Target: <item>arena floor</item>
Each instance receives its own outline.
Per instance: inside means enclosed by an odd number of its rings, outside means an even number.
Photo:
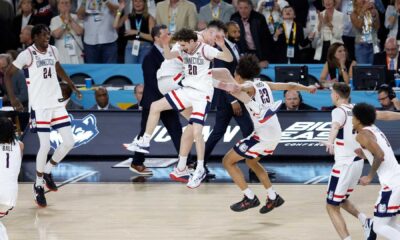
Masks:
[[[187,188],[184,184],[174,183],[77,183],[64,185],[58,192],[46,194],[49,206],[41,209],[34,204],[31,183],[20,184],[18,206],[2,220],[7,229],[10,240],[104,240],[161,239],[238,239],[321,240],[339,239],[325,211],[325,184],[315,185],[291,184],[275,184],[275,188],[286,201],[284,205],[265,215],[259,214],[258,209],[253,209],[240,213],[231,212],[229,205],[241,199],[241,193],[233,183],[206,183],[193,190]],[[361,210],[370,215],[379,189],[378,185],[364,187],[358,186],[351,198]],[[346,220],[353,239],[363,239],[362,227],[356,219],[345,213]],[[264,203],[265,193],[259,184],[252,184],[251,187]]]

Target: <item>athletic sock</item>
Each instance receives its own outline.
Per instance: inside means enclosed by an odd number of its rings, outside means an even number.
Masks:
[[[349,236],[344,239],[345,240],[351,240],[351,236]]]
[[[243,191],[243,192],[246,197],[250,199],[254,199],[255,195],[252,190],[251,190],[248,188]]]
[[[36,182],[35,183],[36,187],[41,186],[43,187],[44,185],[44,181],[43,177],[36,176]]]
[[[177,165],[177,169],[180,171],[183,171],[185,169],[187,162],[187,158],[189,157],[185,156],[179,156],[179,160]]]
[[[204,169],[204,160],[197,160],[197,163],[196,170],[199,169],[205,170]]]
[[[51,161],[48,161],[45,166],[44,171],[44,173],[49,174],[50,174],[52,169],[55,165],[52,164]]]
[[[143,141],[145,144],[149,144],[151,139],[151,135],[146,133],[144,133],[143,137]]]
[[[268,198],[271,200],[275,200],[277,195],[275,191],[272,187],[271,187],[267,189]]]
[[[363,213],[359,213],[358,216],[358,218],[362,225],[365,225],[366,224],[367,216]]]

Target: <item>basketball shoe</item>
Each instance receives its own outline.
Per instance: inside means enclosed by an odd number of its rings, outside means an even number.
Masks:
[[[179,167],[174,167],[174,169],[169,175],[171,180],[184,183],[187,183],[190,177],[190,175],[193,171],[194,170],[190,170],[187,166],[182,171],[177,168]]]
[[[152,170],[148,169],[146,166],[142,165],[135,165],[131,164],[129,168],[130,171],[139,175],[148,176],[153,175],[153,174]]]
[[[240,201],[236,203],[231,205],[230,207],[232,211],[239,212],[245,211],[245,210],[256,207],[260,205],[260,202],[256,195],[253,199],[249,199],[247,196],[243,196],[245,197]]]
[[[129,144],[123,144],[126,149],[133,152],[149,153],[150,145],[149,143],[145,143],[143,137],[138,138],[140,139],[135,138],[133,142]]]
[[[44,181],[45,179],[46,187],[51,191],[57,191],[58,189],[58,188],[55,183],[54,181],[51,173],[49,174],[44,173],[43,176]]]
[[[206,172],[204,168],[197,168],[190,177],[188,183],[187,182],[187,187],[193,189],[198,187],[204,179],[206,176]]]
[[[373,230],[373,220],[371,218],[367,218],[364,225],[363,224],[364,234],[364,239],[367,240],[375,240],[377,239],[377,235],[376,234]]]
[[[262,108],[260,114],[257,115],[259,119],[259,123],[263,123],[270,119],[272,116],[276,114],[276,113],[280,108],[282,104],[282,100],[279,100],[275,102],[270,107],[266,108]]]
[[[265,205],[261,208],[259,212],[262,214],[268,213],[268,212],[272,211],[275,207],[279,207],[280,206],[284,203],[284,199],[282,198],[277,194],[275,200],[272,200],[268,198],[267,199],[266,205]]]
[[[36,186],[36,184],[35,182],[33,188],[34,192],[34,196],[35,200],[38,205],[38,206],[42,207],[46,207],[47,206],[47,202],[45,197],[44,190],[43,186]]]

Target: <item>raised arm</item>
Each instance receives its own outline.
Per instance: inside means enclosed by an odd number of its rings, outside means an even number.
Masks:
[[[224,39],[222,35],[217,34],[216,39],[216,43],[222,50],[222,52],[218,53],[216,57],[218,59],[222,60],[226,62],[231,62],[233,61],[233,57],[231,53],[227,47],[226,47]]]
[[[377,120],[385,120],[389,121],[394,120],[400,120],[400,114],[399,112],[385,111],[376,111],[376,116]]]
[[[293,90],[302,91],[306,91],[310,93],[315,93],[317,89],[316,86],[311,85],[309,86],[305,86],[301,84],[292,82],[288,83],[283,83],[267,82],[267,83],[271,89],[272,90]]]

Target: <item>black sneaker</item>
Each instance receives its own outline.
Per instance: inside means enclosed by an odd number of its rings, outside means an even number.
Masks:
[[[244,196],[244,197],[241,201],[234,204],[230,206],[231,210],[237,212],[245,211],[245,210],[256,207],[260,205],[260,202],[256,195],[254,198],[255,199],[250,199],[246,196]]]
[[[36,184],[35,183],[33,188],[34,192],[34,196],[35,200],[38,205],[38,206],[42,207],[46,207],[47,206],[47,202],[45,197],[44,190],[43,186],[36,186]]]
[[[275,207],[279,207],[280,206],[285,202],[283,198],[282,198],[278,195],[277,195],[275,200],[270,200],[268,197],[267,200],[266,205],[265,205],[261,208],[259,212],[262,214],[268,213],[268,212],[272,211]]]
[[[44,173],[43,176],[44,181],[45,179],[46,186],[50,191],[54,191],[54,192],[58,190],[58,188],[55,183],[52,177],[52,174],[51,173],[49,174]]]

